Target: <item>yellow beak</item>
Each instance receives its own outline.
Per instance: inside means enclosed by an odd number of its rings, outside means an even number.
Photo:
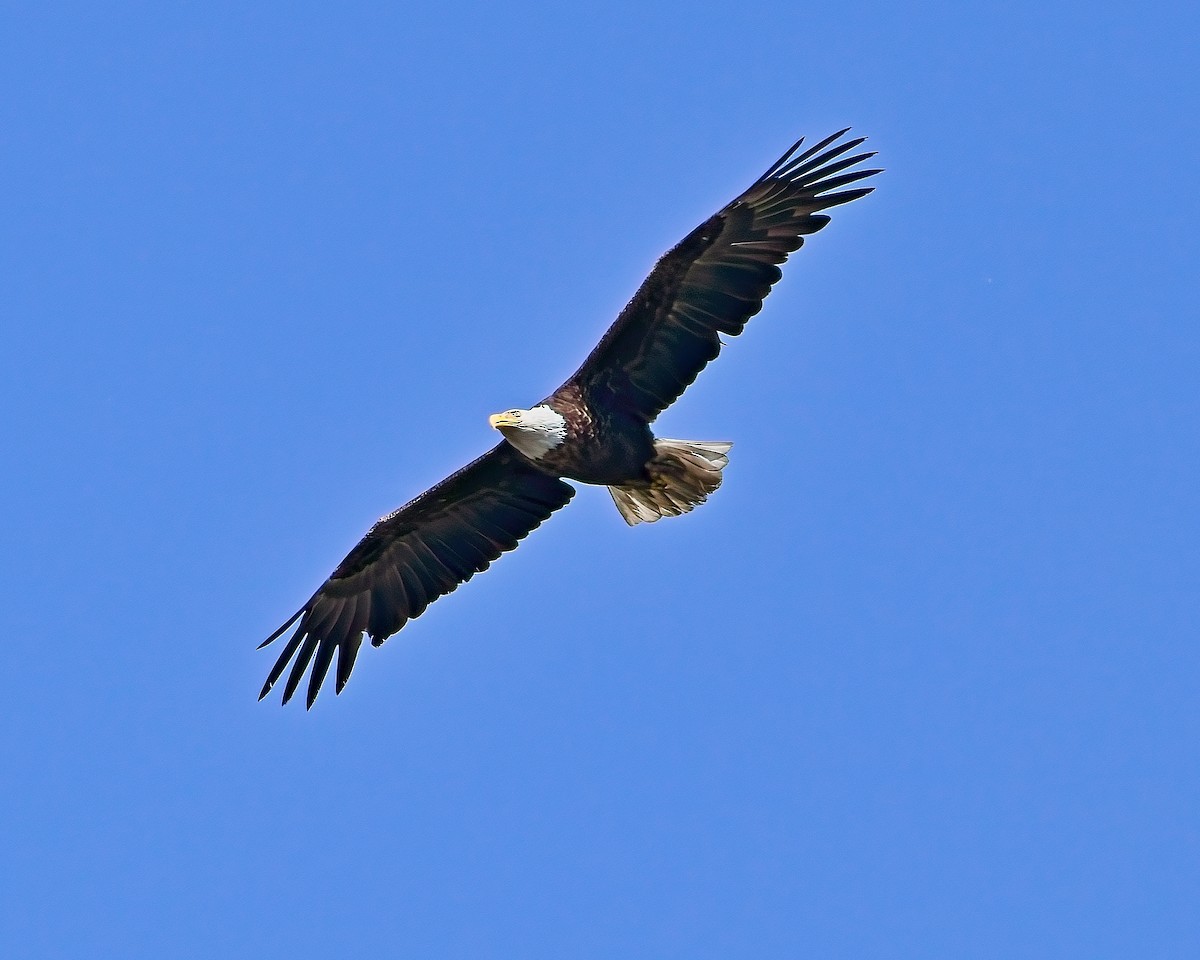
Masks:
[[[488,421],[491,427],[498,429],[504,426],[512,426],[516,425],[515,419],[506,413],[497,413],[489,416]]]

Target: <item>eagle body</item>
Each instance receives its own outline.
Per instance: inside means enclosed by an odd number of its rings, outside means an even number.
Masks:
[[[650,426],[722,350],[722,338],[738,336],[782,274],[780,266],[831,218],[820,212],[870,194],[872,187],[843,188],[881,172],[858,166],[874,153],[851,153],[864,139],[843,140],[845,129],[800,153],[800,140],[747,189],[695,229],[661,259],[576,373],[538,405],[491,415],[490,422],[504,438],[496,447],[373,525],[313,596],[261,645],[273,643],[296,625],[263,685],[260,700],[287,671],[282,700],[287,704],[308,671],[307,704],[310,708],[336,659],[336,693],[345,687],[365,638],[377,647],[435,601],[486,568],[571,499],[576,490],[563,479],[607,487],[622,517],[631,525],[687,513],[718,489],[732,443],[658,438]]]
[[[590,404],[579,385],[569,382],[542,402],[562,416],[566,424],[567,436],[563,443],[551,449],[536,463],[540,467],[559,476],[585,483],[608,486],[650,482],[646,467],[654,455],[654,440],[648,424],[616,407]]]

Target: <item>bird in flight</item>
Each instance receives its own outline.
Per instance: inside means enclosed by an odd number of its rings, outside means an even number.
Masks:
[[[576,491],[563,478],[607,487],[622,517],[630,525],[688,513],[718,488],[732,443],[655,438],[649,427],[723,347],[719,335],[738,336],[781,276],[780,265],[830,218],[819,212],[866,196],[873,187],[844,188],[881,172],[858,166],[875,154],[854,152],[866,138],[844,139],[844,129],[802,152],[799,140],[753,184],[664,255],[578,371],[548,397],[528,409],[511,408],[488,419],[504,438],[490,451],[374,524],[314,595],[260,646],[271,645],[299,621],[266,679],[259,698],[265,698],[290,665],[281,701],[288,703],[308,670],[307,706],[311,708],[337,654],[335,692],[342,693],[366,635],[375,647],[423,612],[430,603],[482,571],[570,500]]]

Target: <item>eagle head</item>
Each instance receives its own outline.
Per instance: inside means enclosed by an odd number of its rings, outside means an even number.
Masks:
[[[489,424],[496,429],[521,453],[530,459],[537,460],[562,443],[567,437],[567,426],[565,418],[546,404],[541,404],[529,409],[512,409],[489,416]]]

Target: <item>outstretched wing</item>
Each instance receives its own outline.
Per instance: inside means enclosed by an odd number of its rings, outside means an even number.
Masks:
[[[661,259],[622,313],[568,384],[576,385],[597,402],[614,405],[651,423],[721,351],[719,334],[738,335],[782,275],[778,265],[802,245],[804,236],[820,230],[830,219],[819,211],[857,199],[874,188],[839,189],[880,172],[875,169],[848,170],[874,155],[870,152],[847,156],[865,137],[836,143],[848,130],[843,130],[794,157],[803,141],[798,142],[739,197],[692,232]]]
[[[375,647],[423,612],[430,603],[482,571],[572,498],[575,489],[561,480],[539,471],[504,442],[374,525],[311,599],[260,646],[266,647],[300,620],[265,682],[259,700],[266,696],[292,662],[281,702],[288,703],[311,662],[306,704],[311,707],[337,652],[336,693],[343,691],[366,633]]]

